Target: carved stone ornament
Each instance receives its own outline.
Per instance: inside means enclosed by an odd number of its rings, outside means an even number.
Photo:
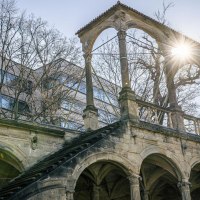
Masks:
[[[116,30],[127,30],[128,28],[126,23],[127,21],[126,13],[122,11],[117,11],[114,17],[114,23]]]

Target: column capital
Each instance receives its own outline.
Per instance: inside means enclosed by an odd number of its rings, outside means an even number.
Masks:
[[[150,190],[148,189],[144,189],[144,194],[147,194],[147,196],[150,192]]]
[[[86,62],[90,61],[91,63],[92,55],[90,52],[86,52],[88,53],[84,53],[83,56]]]
[[[191,183],[188,181],[187,181],[184,180],[180,181],[177,185],[180,191],[181,191],[182,199],[183,200],[191,200],[191,196],[190,191]]]
[[[140,191],[140,182],[141,178],[140,176],[136,176],[132,175],[133,176],[129,176],[128,178],[130,182],[130,188],[131,200],[141,200]]]
[[[73,197],[75,192],[76,191],[66,188],[65,192],[66,194],[66,200],[72,200],[75,198]]]
[[[75,189],[71,186],[67,185],[69,186],[65,186],[65,192],[68,193],[66,192],[70,193],[74,193],[75,191]]]
[[[93,191],[99,191],[101,188],[102,187],[95,184],[93,184]]]
[[[141,179],[142,181],[142,177],[138,176],[131,175],[131,176],[126,177],[129,179],[130,183],[130,185],[138,185],[141,183],[139,183]]]
[[[121,40],[122,40],[126,38],[126,31],[121,29],[122,30],[119,30],[117,34],[120,41]]]
[[[181,181],[179,182],[178,182],[177,186],[179,187],[177,188],[190,187],[188,188],[192,187],[192,185],[189,181]]]

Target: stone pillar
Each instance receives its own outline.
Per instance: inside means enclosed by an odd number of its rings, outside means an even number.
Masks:
[[[85,54],[84,56],[85,60],[85,64],[86,82],[86,103],[87,103],[86,107],[83,112],[83,116],[85,128],[87,130],[94,130],[98,129],[98,111],[95,107],[94,105],[93,88],[92,77],[91,62],[91,58],[92,58],[91,54]]]
[[[130,119],[132,121],[136,121],[136,123],[139,119],[138,114],[138,106],[136,102],[135,101],[135,93],[130,89],[132,88],[125,87],[127,88],[123,88],[121,92],[119,94],[119,100],[121,116],[121,119]]]
[[[127,87],[131,88],[130,87],[129,75],[128,64],[127,56],[126,41],[126,31],[122,30],[121,29],[118,33],[119,45],[120,60],[121,70],[122,86],[122,88]]]
[[[149,191],[148,190],[144,190],[144,200],[149,200]]]
[[[92,200],[100,200],[100,187],[95,185],[94,183],[93,188]]]
[[[190,189],[191,183],[186,181],[181,181],[183,182],[179,182],[178,185],[179,188],[181,192],[182,198],[182,200],[191,200]]]
[[[130,183],[130,188],[131,200],[141,200],[140,192],[140,188],[139,179],[141,177],[130,176],[129,178],[128,176]]]
[[[121,29],[118,33],[119,45],[120,60],[121,72],[122,86],[122,90],[119,95],[119,101],[121,114],[121,118],[124,119],[130,119],[134,121],[138,121],[138,107],[135,101],[135,93],[131,90],[130,85],[129,75],[128,64],[127,56],[126,43],[126,31],[122,30]]]

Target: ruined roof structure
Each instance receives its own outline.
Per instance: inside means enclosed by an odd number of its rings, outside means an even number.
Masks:
[[[148,20],[152,22],[150,23],[154,23],[157,27],[158,26],[162,29],[170,30],[179,35],[181,34],[181,33],[167,26],[144,14],[124,4],[119,1],[114,5],[106,11],[94,19],[89,23],[83,27],[79,30],[78,30],[76,34],[80,35],[85,34],[83,33],[88,31],[86,30],[89,30],[94,26],[102,21],[103,21],[107,18],[111,16],[117,11],[121,9],[122,9],[128,13],[129,12],[136,15],[140,17],[145,21]],[[184,35],[184,37],[188,37],[186,36]],[[190,38],[190,39],[194,41],[194,40]],[[199,45],[198,41],[197,44]]]
[[[49,199],[64,200],[115,200],[180,200],[199,200],[200,190],[200,119],[193,116],[186,115],[176,101],[173,88],[168,88],[170,106],[166,108],[146,102],[137,99],[135,94],[130,87],[125,40],[126,36],[126,30],[132,27],[139,28],[145,31],[156,39],[163,51],[167,54],[169,47],[174,39],[183,38],[194,46],[195,63],[198,64],[199,43],[123,4],[119,2],[118,3],[77,32],[83,46],[86,72],[87,100],[87,105],[83,112],[83,115],[86,131],[82,132],[43,126],[38,124],[27,124],[22,121],[17,122],[6,120],[0,120],[0,138],[4,138],[7,145],[7,150],[16,154],[24,165],[24,169],[21,174],[12,180],[0,190],[0,199],[17,200],[45,200]],[[98,112],[94,104],[93,96],[91,66],[91,53],[95,40],[102,31],[111,26],[118,31],[122,84],[122,89],[119,100],[121,112],[121,120],[102,128],[98,128]],[[147,120],[141,119],[138,113],[139,108],[147,108]],[[30,151],[35,152],[34,156],[40,158],[33,161],[31,165],[26,164]],[[166,118],[166,123],[159,124],[158,113],[162,113]],[[185,126],[185,120],[192,122],[194,128],[188,131]],[[8,145],[13,142],[20,142],[19,146]],[[46,149],[45,145],[52,145],[53,150]],[[51,153],[44,154],[45,150]],[[165,54],[165,59],[170,60]],[[166,81],[171,81],[170,76]]]

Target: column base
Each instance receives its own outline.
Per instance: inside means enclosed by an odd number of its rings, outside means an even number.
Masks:
[[[138,106],[136,102],[135,103],[136,96],[135,98],[135,93],[132,91],[130,87],[124,87],[120,93],[119,94],[119,100],[121,116],[121,119],[128,119],[132,121],[139,121],[138,110]]]
[[[98,121],[98,110],[93,106],[87,106],[86,109],[83,110],[83,116],[85,128],[88,132],[89,131],[95,130],[99,128]]]

